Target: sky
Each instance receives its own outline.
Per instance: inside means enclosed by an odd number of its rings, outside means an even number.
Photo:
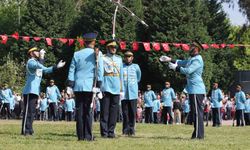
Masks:
[[[223,4],[223,8],[226,13],[228,14],[228,18],[229,17],[232,24],[233,25],[240,25],[240,26],[247,22],[247,17],[245,16],[240,12],[239,11],[239,7],[237,1],[234,1],[234,8],[229,8],[229,5],[227,4]]]

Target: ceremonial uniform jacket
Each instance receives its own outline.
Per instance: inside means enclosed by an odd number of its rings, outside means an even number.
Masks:
[[[75,107],[75,103],[74,99],[70,98],[72,99],[67,99],[65,102],[65,111],[68,112],[73,112]]]
[[[153,112],[159,112],[160,108],[160,100],[154,100],[153,103]]]
[[[235,94],[236,106],[236,110],[241,110],[245,109],[245,105],[244,104],[246,100],[246,97],[244,92],[242,91],[240,91]]]
[[[123,67],[122,58],[118,55],[114,55],[107,53],[109,54],[103,55],[103,57],[104,73],[103,82],[101,90],[104,92],[108,92],[115,95],[119,95],[121,91],[122,93],[123,91]]]
[[[166,88],[164,89],[163,89],[162,93],[161,97],[162,95],[161,101],[163,102],[163,106],[166,107],[172,107],[173,106],[173,102],[172,101],[176,99],[176,96],[174,91],[173,88]]]
[[[141,71],[139,65],[135,64],[131,63],[133,64],[126,65],[128,64],[123,64],[123,69],[124,75],[123,80],[124,78],[124,99],[127,100],[137,100],[138,96],[138,83],[141,79]]]
[[[213,89],[211,95],[211,102],[213,103],[212,107],[213,106],[212,108],[220,108],[221,107],[221,103],[219,102],[221,102],[223,98],[222,92],[218,87],[217,89]]]
[[[69,69],[68,80],[74,82],[73,89],[74,91],[83,92],[81,91],[88,92],[92,92],[95,75],[96,60],[95,55],[94,49],[90,48],[85,48],[77,52],[75,52],[70,65]],[[99,50],[98,59],[97,81],[102,81],[103,77],[103,61],[102,54]]]
[[[197,55],[187,60],[177,60],[178,67],[179,65],[180,67],[180,71],[181,73],[186,75],[187,79],[187,84],[186,89],[189,95],[190,94],[204,94],[206,93],[205,86],[203,82],[202,76],[204,64],[201,55]]]
[[[61,98],[61,94],[57,86],[55,85],[51,86],[48,86],[46,89],[46,95],[48,96],[46,96],[50,103],[57,103],[57,101]]]
[[[187,98],[184,102],[183,111],[185,113],[189,113],[190,111],[189,99],[188,101]]]
[[[250,113],[250,98],[246,100],[245,103],[245,113]]]
[[[40,103],[40,111],[46,111],[46,110],[48,107],[48,102],[47,98],[45,98],[41,100]]]
[[[12,104],[14,99],[11,89],[7,88],[8,89],[4,89],[0,90],[1,100],[2,98],[2,103],[9,103],[11,105]]]
[[[48,68],[44,66],[37,60],[33,58],[29,59],[26,65],[26,83],[23,90],[23,94],[32,94],[39,95],[40,91],[40,85],[42,78],[43,73],[51,73],[53,71],[53,67],[48,67]]]
[[[156,96],[154,92],[151,90],[147,91],[145,91],[144,96],[144,101],[145,107],[153,107],[153,101],[156,100]]]

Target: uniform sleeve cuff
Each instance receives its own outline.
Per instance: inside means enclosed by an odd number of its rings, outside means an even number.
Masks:
[[[177,66],[176,69],[177,72],[180,72],[180,66]]]

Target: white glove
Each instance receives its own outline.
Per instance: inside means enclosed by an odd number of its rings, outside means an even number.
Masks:
[[[125,95],[125,93],[124,92],[120,92],[120,100],[123,100]]]
[[[66,93],[70,95],[71,94],[73,94],[73,89],[71,87],[67,87],[66,89]]]
[[[48,103],[51,103],[52,102],[49,98],[48,101]]]
[[[100,88],[94,87],[93,87],[92,91],[93,93],[97,93],[100,92]]]
[[[57,67],[58,69],[63,67],[63,66],[67,63],[62,60],[60,60],[60,61],[57,65]]]
[[[101,92],[97,93],[97,95],[98,99],[102,99],[103,97],[103,96],[102,92]]]
[[[40,59],[44,59],[45,53],[47,52],[43,49],[41,49],[39,53],[40,55]]]
[[[159,60],[162,62],[170,62],[172,59],[170,57],[166,56],[161,56]]]
[[[177,66],[178,66],[177,63],[173,63],[169,62],[169,68],[175,71]]]

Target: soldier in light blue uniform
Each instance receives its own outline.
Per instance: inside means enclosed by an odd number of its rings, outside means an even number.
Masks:
[[[211,93],[211,103],[213,103],[212,108],[212,109],[213,125],[211,126],[215,127],[215,126],[219,127],[221,124],[221,117],[220,110],[222,106],[221,105],[221,101],[223,100],[223,96],[222,92],[218,87],[218,83],[215,82],[213,85],[213,89]]]
[[[173,105],[173,101],[176,100],[176,95],[173,88],[170,87],[170,82],[166,81],[165,84],[165,88],[162,90],[161,95],[161,100],[163,104],[162,116],[162,120],[163,124],[172,124],[173,122],[172,109]],[[167,116],[168,114],[170,118],[168,122],[167,118]]]
[[[54,83],[54,80],[51,79],[50,82],[50,87],[49,85],[46,89],[46,96],[48,100],[49,104],[49,111],[50,117],[49,115],[49,120],[50,120],[54,119],[52,120],[56,121],[58,117],[57,116],[58,102],[61,98],[61,94],[58,88]]]
[[[241,85],[238,84],[236,87],[236,91],[237,91],[235,94],[236,111],[235,115],[236,119],[236,126],[244,126],[244,114],[245,104],[246,98],[245,93],[240,89],[242,89]]]
[[[123,87],[123,65],[122,58],[118,55],[116,53],[116,49],[117,45],[116,41],[111,40],[106,43],[107,52],[108,53],[103,56],[104,70],[104,77],[103,81],[102,90],[104,92],[104,96],[100,103],[101,108],[100,119],[101,136],[104,138],[114,138],[115,136],[115,130],[118,112],[119,107],[120,97],[122,98],[124,96]]]
[[[2,109],[4,116],[6,119],[10,119],[11,117],[11,107],[13,107],[13,102],[14,98],[12,92],[10,88],[9,89],[7,84],[5,84],[2,86],[2,90],[1,88],[0,93],[2,101],[3,106]]]
[[[153,101],[157,99],[155,94],[154,91],[151,90],[151,86],[149,83],[147,86],[147,92],[146,90],[144,94],[144,98],[145,114],[145,123],[152,123],[153,119],[153,111],[152,113],[153,109],[152,111],[153,107]]]
[[[124,83],[124,98],[121,103],[122,103],[123,123],[123,128],[122,133],[126,135],[134,135],[135,133],[135,126],[137,106],[138,92],[138,83],[140,82],[141,78],[141,71],[139,65],[133,63],[133,58],[134,60],[133,53],[130,51],[126,51],[124,54],[125,58],[125,62],[123,65],[124,77],[123,75]]]
[[[245,109],[244,113],[245,125],[249,126],[250,124],[250,93],[248,93],[247,95],[246,93],[246,98],[247,98],[245,102]]]
[[[66,100],[64,105],[65,109],[65,112],[67,117],[67,121],[72,121],[72,116],[75,109],[75,101],[72,97],[71,95],[67,94]]]
[[[153,103],[153,121],[155,124],[159,123],[158,116],[159,111],[160,113],[160,104],[161,106],[160,99],[161,101],[160,96],[159,94],[158,99],[154,100]]]
[[[182,107],[184,115],[184,123],[186,124],[190,123],[190,120],[187,120],[191,117],[189,117],[190,107],[188,97],[187,99],[186,95],[182,95],[182,101],[183,103]]]
[[[40,105],[41,118],[39,118],[43,121],[45,118],[45,112],[47,111],[48,105],[48,100],[45,96],[45,93],[41,93],[40,96],[40,100],[39,104],[40,102],[39,107]]]
[[[90,141],[94,140],[92,133],[92,117],[93,119],[91,108],[93,93],[97,91],[95,87],[100,87],[103,79],[103,61],[102,54],[99,50],[95,48],[97,33],[88,33],[83,35],[83,40],[84,38],[86,48],[82,49],[79,51],[75,52],[70,65],[68,77],[68,86],[72,87],[75,95],[76,111],[76,127],[78,139],[79,141],[84,140]],[[97,85],[94,84],[97,79]]]
[[[42,56],[39,51],[38,48],[34,47],[34,48],[29,49],[28,54],[30,58],[27,63],[26,66],[26,82],[25,86],[23,90],[24,104],[24,111],[22,123],[22,134],[25,135],[31,135],[34,133],[33,128],[32,126],[36,108],[35,108],[38,98],[40,91],[40,85],[42,78],[43,73],[50,73],[54,70],[62,67],[66,64],[62,60],[55,66],[48,67],[48,68],[42,65],[39,60]]]
[[[203,109],[203,101],[206,93],[205,86],[203,81],[202,76],[204,65],[203,59],[202,58],[200,54],[199,56],[199,51],[203,49],[202,45],[197,41],[194,41],[191,46],[191,51],[190,49],[189,53],[191,57],[187,60],[173,60],[172,58],[165,56],[163,56],[159,59],[164,62],[169,62],[169,68],[182,74],[186,75],[187,80],[187,84],[186,88],[187,92],[189,95],[190,104],[191,108],[191,114],[193,115],[194,123],[194,130],[192,135],[192,139],[204,139],[204,131],[203,116],[204,118]]]

